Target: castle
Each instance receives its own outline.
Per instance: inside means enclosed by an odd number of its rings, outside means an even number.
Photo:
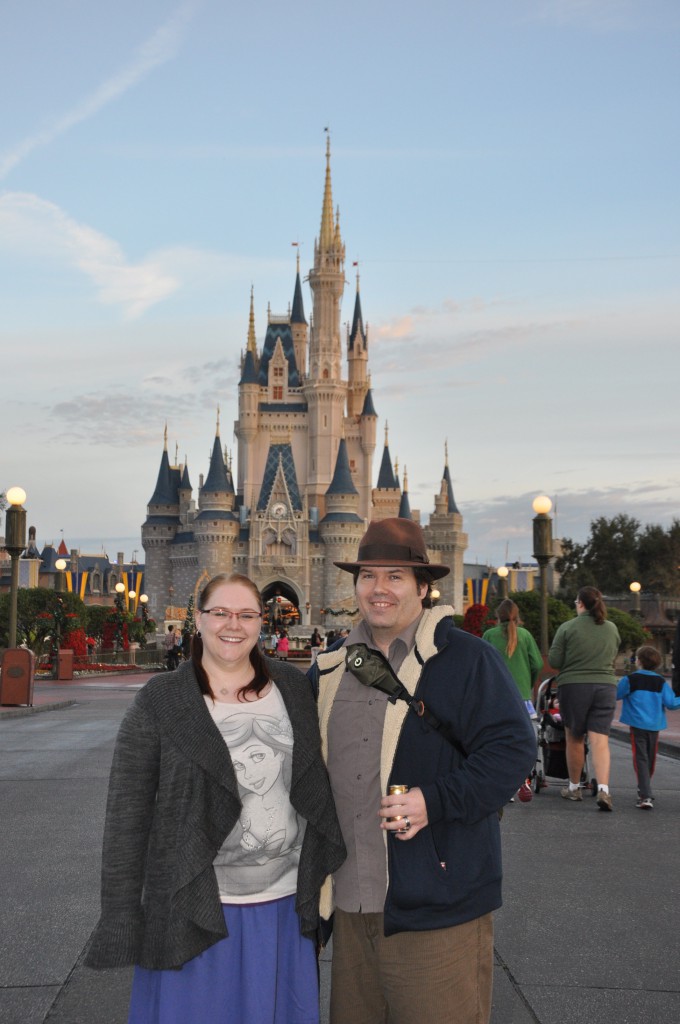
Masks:
[[[238,442],[236,480],[221,441],[219,417],[207,476],[200,478],[196,505],[187,465],[171,465],[167,449],[167,429],[157,482],[142,529],[149,611],[158,622],[174,616],[216,572],[244,572],[259,586],[266,602],[282,597],[299,610],[299,623],[337,628],[351,624],[356,607],[352,577],[332,564],[353,559],[369,521],[395,516],[420,519],[410,508],[406,472],[403,489],[390,456],[387,427],[377,483],[373,486],[373,463],[378,419],[373,400],[368,365],[368,333],[362,313],[358,274],[353,316],[346,338],[346,377],[343,373],[341,305],[345,284],[345,250],[332,197],[330,144],[328,140],[320,232],[314,247],[314,264],[308,275],[313,311],[309,324],[305,318],[299,256],[292,304],[286,317],[269,315],[263,347],[258,351],[252,288],[247,346],[242,356],[235,433]],[[452,573],[438,583],[442,600],[463,610],[463,556],[468,542],[455,501],[446,453],[440,489],[424,531],[431,560],[449,565]]]

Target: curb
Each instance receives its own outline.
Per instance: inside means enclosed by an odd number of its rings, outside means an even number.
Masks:
[[[658,753],[680,761],[680,747],[677,743],[673,743],[660,738],[658,742]],[[620,743],[630,746],[630,735],[628,730],[617,727],[613,727],[610,732],[610,738]]]
[[[0,708],[0,721],[5,719],[23,717],[42,712],[62,709],[76,704],[76,700],[64,700],[36,705],[13,707],[4,707]]]

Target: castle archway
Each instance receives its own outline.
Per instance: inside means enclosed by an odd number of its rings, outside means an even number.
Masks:
[[[276,580],[262,588],[262,595],[265,608],[265,620],[266,628],[273,629],[279,627],[287,629],[300,623],[300,617],[299,596],[294,587],[280,580]]]

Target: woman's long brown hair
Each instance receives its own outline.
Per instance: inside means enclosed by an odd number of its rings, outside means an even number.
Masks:
[[[504,631],[507,638],[506,649],[506,653],[509,658],[513,655],[517,647],[518,639],[517,629],[519,622],[519,610],[517,605],[510,599],[504,599],[496,608],[495,612],[501,626],[505,627]]]

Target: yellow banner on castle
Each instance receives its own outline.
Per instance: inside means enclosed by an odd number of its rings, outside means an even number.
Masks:
[[[143,572],[125,571],[122,574],[125,587],[125,599],[127,609],[133,613],[133,615],[137,613],[140,595],[142,591]],[[134,599],[129,598],[129,592],[134,592]]]
[[[87,580],[89,575],[87,571],[79,572],[66,571],[65,573],[68,592],[77,594],[81,600],[84,600],[86,589]]]
[[[489,578],[481,579],[466,578],[466,595],[468,605],[475,604],[486,604],[489,582]]]

